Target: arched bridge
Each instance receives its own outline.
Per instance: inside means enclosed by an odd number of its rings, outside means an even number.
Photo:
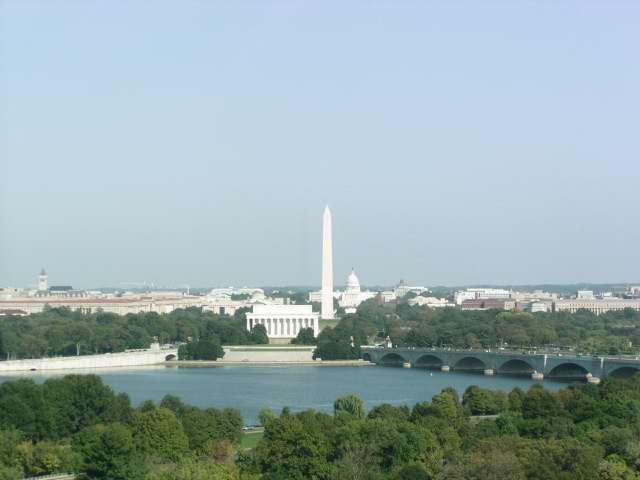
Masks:
[[[435,369],[446,371],[478,372],[488,375],[499,374],[525,376],[540,380],[544,378],[563,380],[574,380],[581,379],[596,383],[602,378],[609,376],[620,377],[628,377],[640,371],[640,357],[608,357],[546,353],[526,354],[528,353],[499,350],[451,350],[447,349],[362,347],[362,359],[384,366],[399,366],[416,368]]]

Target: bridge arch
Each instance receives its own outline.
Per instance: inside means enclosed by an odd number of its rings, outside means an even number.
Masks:
[[[436,369],[440,369],[444,364],[443,360],[437,356],[432,354],[426,354],[421,356],[415,361],[413,366],[417,368]]]
[[[575,363],[571,362],[566,362],[558,365],[551,369],[546,377],[551,379],[566,380],[582,380],[586,379],[589,372],[587,369]]]
[[[372,360],[371,354],[367,352],[364,352],[362,356],[362,360],[366,361],[371,362]]]
[[[609,376],[613,378],[629,378],[636,374],[636,373],[640,372],[640,368],[635,367],[631,366],[623,366],[615,369],[610,372]]]
[[[466,356],[458,360],[453,367],[454,371],[478,372],[482,372],[487,369],[487,365],[481,360],[475,357],[470,356]]]
[[[397,366],[402,367],[403,363],[408,362],[402,356],[396,353],[388,353],[382,357],[379,362],[380,365],[389,366]]]
[[[509,359],[500,365],[497,370],[497,373],[500,374],[516,376],[530,376],[536,369],[527,362],[523,360],[519,359]]]
[[[177,356],[174,354],[170,354],[165,357],[165,361],[170,361],[177,360]]]

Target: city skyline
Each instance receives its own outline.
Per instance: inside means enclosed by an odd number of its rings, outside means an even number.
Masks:
[[[30,285],[42,265],[62,283],[88,287],[147,281],[167,285],[318,285],[320,275],[321,226],[316,213],[329,203],[333,211],[334,272],[339,280],[355,265],[364,285],[392,284],[402,278],[423,285],[525,284],[592,282],[636,283],[640,276],[640,225],[637,221],[640,139],[634,130],[640,103],[640,65],[634,60],[639,39],[640,4],[628,2],[504,5],[413,3],[396,8],[347,2],[248,4],[158,2],[151,15],[145,1],[114,5],[98,2],[8,2],[0,6],[0,285]]]

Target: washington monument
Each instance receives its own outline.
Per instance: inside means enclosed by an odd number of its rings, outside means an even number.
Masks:
[[[322,263],[322,276],[321,299],[321,319],[333,319],[333,271],[332,248],[332,219],[330,210],[327,205],[324,210],[323,221],[323,240]]]

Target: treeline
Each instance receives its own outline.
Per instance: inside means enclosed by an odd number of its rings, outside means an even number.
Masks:
[[[235,471],[233,464],[235,448],[241,437],[243,421],[239,411],[235,409],[202,409],[184,404],[178,397],[166,396],[159,405],[148,401],[133,409],[127,394],[116,394],[95,375],[70,375],[62,378],[48,380],[41,385],[26,379],[5,382],[0,387],[0,480],[14,480],[29,476],[61,472],[83,473],[89,479],[156,480],[211,478],[232,478]]]
[[[267,343],[266,331],[259,329],[249,333],[246,329],[245,309],[238,310],[234,316],[220,316],[197,308],[181,309],[168,314],[147,313],[131,314],[123,316],[102,312],[87,314],[65,308],[51,308],[37,314],[32,314],[25,317],[9,316],[0,316],[0,360],[117,352],[129,349],[147,348],[155,339],[161,343],[174,343],[206,341],[218,345],[229,345]]]
[[[506,394],[471,386],[460,399],[455,389],[447,388],[430,400],[411,406],[377,405],[368,411],[360,398],[350,394],[335,401],[333,415],[310,410],[295,414],[285,407],[280,414],[266,409],[259,414],[266,431],[254,449],[237,453],[243,421],[237,409],[201,409],[186,405],[178,397],[167,396],[158,404],[148,401],[133,409],[126,394],[117,395],[96,376],[72,375],[38,384],[30,380],[9,381],[0,386],[0,479],[17,479],[23,476],[67,471],[80,474],[80,478],[120,480],[309,480],[638,480],[640,467],[640,375],[627,380],[605,379],[600,385],[576,384],[554,393],[534,384],[527,392],[517,388]]]
[[[277,417],[266,415],[264,437],[253,451],[239,459],[242,469],[263,479],[374,480],[629,480],[639,479],[640,453],[640,378],[630,380],[606,380],[600,385],[576,385],[555,393],[536,385],[525,392],[517,388],[508,394],[469,387],[461,400],[454,389],[447,388],[428,402],[421,402],[410,408],[406,406],[379,405],[366,412],[362,400],[352,395],[335,401],[334,415],[310,411],[294,414],[286,411]],[[471,415],[495,415],[488,418]]]
[[[394,345],[422,347],[493,348],[500,346],[511,348],[524,349],[553,346],[572,347],[579,353],[611,354],[636,353],[640,350],[640,313],[632,309],[596,315],[588,311],[548,313],[508,312],[496,310],[478,311],[463,311],[457,308],[436,309],[422,306],[411,306],[406,303],[395,305],[378,305],[373,301],[367,301],[360,305],[355,314],[345,315],[334,329],[323,329],[317,340],[318,347],[316,355],[324,359],[359,358],[359,346],[376,341],[383,341],[388,335]]]

